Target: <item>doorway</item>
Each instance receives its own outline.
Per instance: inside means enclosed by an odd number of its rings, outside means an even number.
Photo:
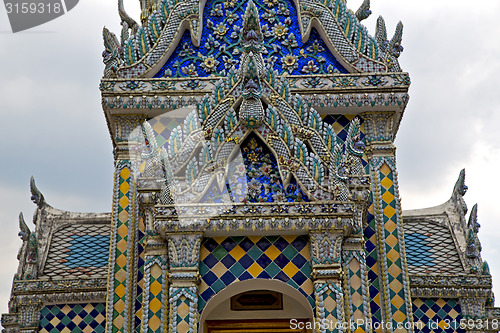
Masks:
[[[306,333],[305,324],[308,320],[306,319],[302,319],[294,321],[294,325],[292,325],[290,320],[280,319],[273,320],[207,320],[206,323],[207,333]],[[301,325],[296,325],[299,323],[304,323]],[[302,326],[302,329],[297,328]]]

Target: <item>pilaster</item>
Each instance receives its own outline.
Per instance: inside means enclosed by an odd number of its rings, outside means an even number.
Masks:
[[[140,131],[143,118],[139,116],[115,116],[114,120],[116,137],[115,138],[115,165],[113,199],[111,235],[110,240],[110,257],[108,273],[108,288],[106,322],[106,332],[110,333],[119,332],[132,332],[134,328],[135,313],[134,308],[137,278],[136,274],[137,270],[137,239],[139,220],[139,214],[137,198],[137,172],[140,155],[140,147],[142,135]]]
[[[171,234],[167,235],[168,253],[170,268],[169,307],[169,332],[184,333],[192,333],[197,331],[198,321],[198,305],[199,261],[202,233],[189,233],[185,234]]]
[[[312,275],[316,304],[316,323],[315,327],[317,332],[325,333],[334,332],[343,332],[343,324],[345,321],[345,305],[342,278],[343,280],[343,273],[341,265],[341,250],[344,237],[342,233],[336,232],[310,232],[311,251]]]
[[[376,256],[372,255],[372,259],[376,258],[377,262],[372,264],[371,270],[376,273],[377,277],[371,281],[372,287],[371,297],[377,302],[380,309],[379,315],[380,325],[376,325],[376,331],[397,332],[413,332],[413,322],[412,309],[404,242],[402,215],[397,178],[394,141],[396,116],[394,112],[363,113],[367,146],[366,151],[370,170],[372,198],[372,205],[369,210],[372,219],[367,227],[370,231],[369,235],[365,234],[372,247],[375,246]]]

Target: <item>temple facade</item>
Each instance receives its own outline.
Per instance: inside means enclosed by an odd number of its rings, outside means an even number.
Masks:
[[[53,208],[31,179],[35,231],[28,228],[21,214],[19,220],[23,244],[18,254],[19,266],[13,282],[9,313],[2,315],[3,332],[180,332],[252,332],[499,332],[500,308],[495,308],[489,265],[481,259],[476,204],[469,210],[465,202],[465,170],[461,171],[448,201],[440,206],[403,212],[400,202],[394,141],[409,98],[410,77],[399,67],[403,26],[399,22],[392,36],[388,36],[383,18],[379,16],[374,36],[360,23],[371,14],[369,0],[354,13],[343,0],[141,0],[141,23],[133,20],[118,1],[122,29],[120,37],[103,28],[105,70],[100,86],[103,109],[114,148],[115,169],[112,212],[105,214],[74,213]]]

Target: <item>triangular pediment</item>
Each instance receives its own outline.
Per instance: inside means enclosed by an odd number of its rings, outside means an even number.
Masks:
[[[243,18],[247,3],[233,0],[222,1],[218,0],[209,0],[205,5],[200,45],[198,47],[193,44],[190,32],[185,31],[176,48],[163,67],[153,77],[224,76],[231,67],[239,68],[242,52],[240,42],[242,35]],[[317,31],[313,28],[308,39],[304,43],[300,28],[298,14],[294,3],[290,0],[256,0],[255,5],[258,10],[263,37],[263,57],[267,63],[280,73],[290,75],[348,73],[332,53]]]

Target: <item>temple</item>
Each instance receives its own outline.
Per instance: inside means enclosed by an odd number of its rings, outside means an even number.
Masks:
[[[409,96],[410,77],[399,67],[403,26],[399,23],[390,37],[380,16],[373,37],[360,22],[372,14],[368,0],[354,13],[343,0],[141,0],[140,24],[132,19],[118,0],[122,29],[119,38],[104,27],[104,74],[100,86],[103,109],[114,148],[115,169],[112,212],[104,214],[67,212],[53,207],[31,179],[35,229],[30,231],[21,213],[19,219],[22,242],[7,315],[2,315],[3,332],[180,332],[252,332],[499,332],[500,308],[495,308],[489,265],[482,260],[476,204],[469,210],[465,202],[465,170],[461,171],[447,203],[429,209],[403,211],[400,203],[394,142]]]

